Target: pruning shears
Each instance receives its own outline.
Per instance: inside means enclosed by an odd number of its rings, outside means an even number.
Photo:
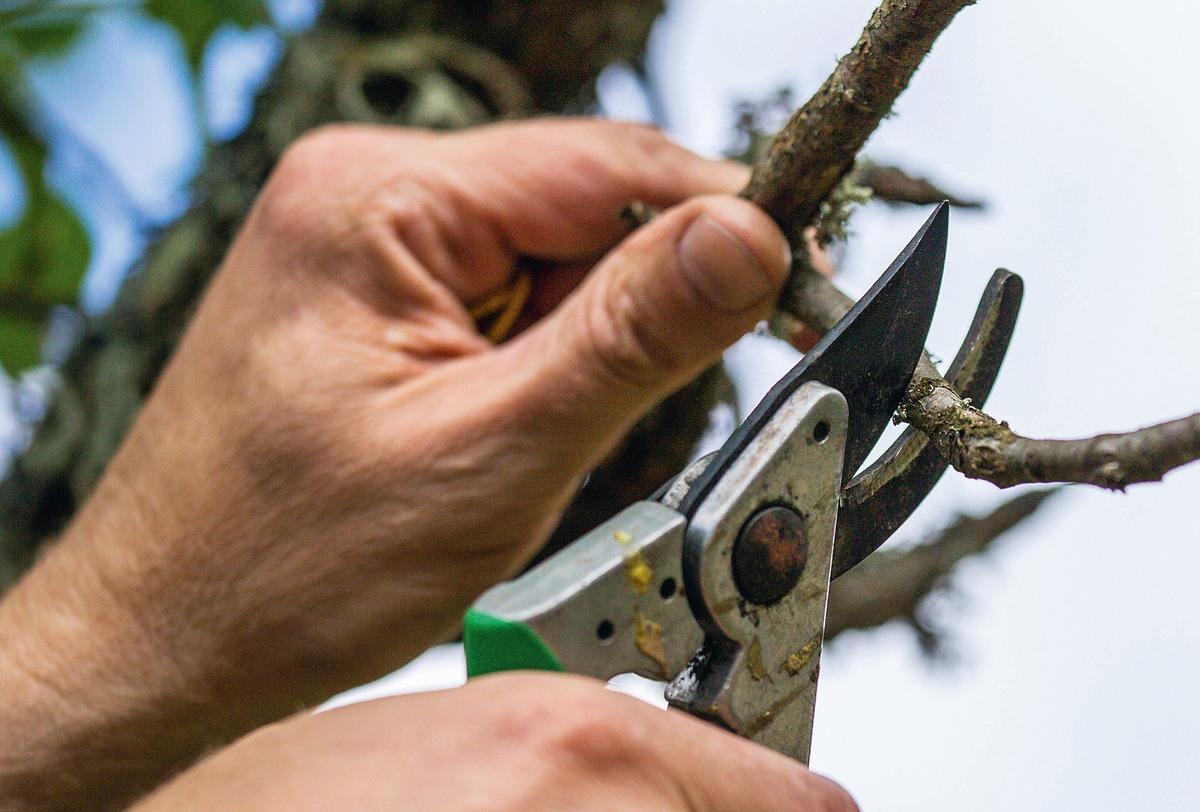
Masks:
[[[909,428],[872,466],[855,475],[895,412],[920,361],[941,282],[947,239],[948,207],[942,203],[873,286],[829,333],[774,387],[719,450],[698,460],[647,500],[637,502],[516,579],[487,591],[465,615],[464,636],[469,676],[521,668],[566,671],[607,679],[630,672],[665,681],[668,703],[806,763],[808,759],[829,584],[880,546],[928,494],[947,465],[921,434]],[[979,404],[988,396],[1011,337],[1022,293],[1020,277],[998,270],[983,296],[973,324],[946,377],[959,393]]]

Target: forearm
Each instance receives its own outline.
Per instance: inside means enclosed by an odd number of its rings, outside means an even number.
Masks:
[[[237,554],[225,553],[228,571],[213,566],[220,544],[213,526],[213,501],[228,497],[223,489],[200,487],[222,461],[211,452],[216,427],[187,412],[164,381],[141,415],[89,500],[60,539],[0,603],[0,762],[0,808],[75,809],[121,808],[202,754],[255,726],[295,710],[279,696],[288,686],[277,683],[256,692],[252,684],[239,684],[249,659],[230,632],[245,624],[236,600]],[[173,429],[169,416],[178,414],[186,430]]]
[[[252,500],[269,488],[252,480],[230,459],[226,431],[186,414],[168,380],[148,405],[88,503],[53,548],[0,603],[0,773],[0,809],[122,807],[213,747],[397,666],[428,646],[441,630],[418,600],[395,600],[405,584],[372,568],[338,569],[336,521],[312,523],[311,534],[290,539],[298,548],[310,550],[303,572],[282,564],[265,551],[273,540],[259,518],[271,512]],[[383,627],[374,647],[362,647],[357,622]],[[369,597],[386,590],[389,603],[376,610]],[[337,596],[360,599],[349,609],[336,605]],[[176,417],[191,430],[179,433],[167,417]],[[157,472],[150,488],[144,471]]]
[[[79,520],[0,605],[0,733],[0,808],[115,808],[156,784],[172,771],[190,762],[209,742],[220,738],[220,715],[213,712],[213,698],[189,662],[180,661],[174,641],[161,639],[158,620],[150,615],[153,596],[138,590],[119,592],[120,570],[105,558],[121,548],[113,533],[118,524],[86,508]],[[122,496],[106,485],[112,510],[125,517],[124,538],[131,541],[139,532],[137,510],[125,510]]]

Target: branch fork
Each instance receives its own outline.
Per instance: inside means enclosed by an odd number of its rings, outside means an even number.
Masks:
[[[810,268],[805,231],[818,221],[822,205],[854,169],[859,150],[889,112],[939,35],[959,11],[974,0],[883,0],[852,50],[842,58],[822,87],[796,112],[767,148],[742,195],[772,214],[796,247],[797,265],[779,302],[780,314],[771,323],[781,337],[794,340],[807,332],[796,329],[796,319],[820,335],[828,331],[852,305],[854,301]],[[1024,437],[963,399],[926,358],[919,368],[897,417],[925,433],[948,462],[963,474],[1004,487],[1033,482],[1073,482],[1120,490],[1131,484],[1159,480],[1169,470],[1200,458],[1200,413],[1124,434],[1107,434],[1079,440],[1037,440]]]

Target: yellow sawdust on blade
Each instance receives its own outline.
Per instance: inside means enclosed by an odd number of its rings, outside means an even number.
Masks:
[[[757,681],[761,681],[766,675],[766,669],[763,662],[760,640],[758,636],[754,636],[746,653],[746,660],[748,669],[752,678]]]
[[[633,551],[623,550],[623,557],[627,579],[632,589],[638,594],[644,594],[647,590],[654,577],[653,570],[640,551]],[[628,531],[618,530],[613,533],[614,540],[621,546],[629,544],[634,538]]]
[[[654,577],[653,570],[639,551],[625,557],[624,561],[627,579],[632,589],[638,594],[645,594]]]
[[[635,644],[640,653],[654,661],[658,667],[660,676],[664,678],[668,676],[665,650],[661,625],[645,617],[639,609],[635,609],[634,617],[635,621]]]
[[[807,665],[821,644],[821,636],[817,635],[798,651],[789,655],[781,665],[780,671],[796,677]]]

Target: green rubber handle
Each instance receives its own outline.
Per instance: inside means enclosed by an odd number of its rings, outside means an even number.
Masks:
[[[521,622],[502,619],[470,608],[465,614],[463,635],[468,678],[501,671],[522,670],[565,671],[564,667],[533,629]]]

